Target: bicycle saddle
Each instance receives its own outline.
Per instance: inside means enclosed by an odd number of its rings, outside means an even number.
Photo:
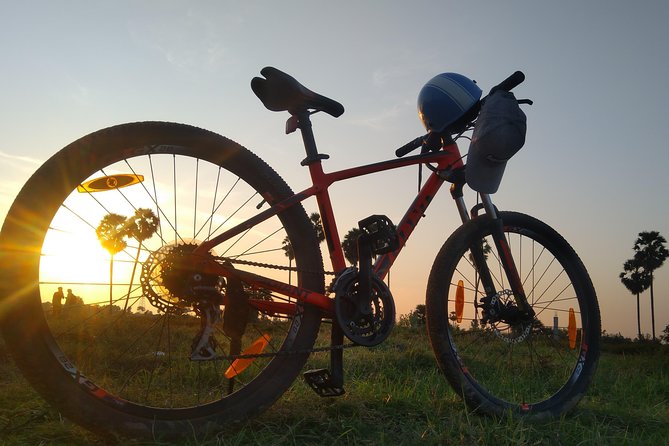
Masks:
[[[254,77],[251,82],[251,88],[267,109],[274,111],[288,111],[292,116],[308,110],[323,111],[334,117],[340,117],[344,111],[343,105],[336,101],[314,92],[303,86],[291,76],[273,67],[264,67],[260,73],[266,78]]]

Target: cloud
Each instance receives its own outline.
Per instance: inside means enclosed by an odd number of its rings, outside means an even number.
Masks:
[[[2,151],[0,151],[0,159],[5,160],[15,166],[29,168],[34,169],[42,164],[44,160],[41,160],[29,157],[9,154]]]
[[[231,16],[216,17],[215,23],[208,17],[190,10],[182,14],[171,15],[162,20],[142,21],[136,20],[128,24],[129,32],[133,39],[142,45],[157,53],[171,65],[180,70],[192,73],[196,73],[203,70],[212,71],[222,66],[230,57],[230,52],[226,41],[230,35],[239,36],[245,22],[241,16]]]
[[[388,122],[396,119],[401,113],[402,107],[395,105],[394,106],[378,112],[372,115],[359,117],[352,120],[353,124],[377,130],[388,129]]]
[[[354,125],[378,131],[384,131],[394,127],[408,116],[415,114],[415,103],[412,101],[405,101],[396,103],[384,109],[375,109],[363,115],[356,116],[351,118],[350,122]]]
[[[438,53],[432,50],[428,50],[417,52],[413,49],[407,48],[394,49],[384,56],[387,62],[382,66],[376,68],[372,73],[372,85],[377,88],[393,87],[393,85],[404,83],[409,79],[423,79],[439,72],[441,64]]]
[[[393,67],[379,68],[374,71],[372,75],[372,83],[374,87],[381,88],[385,87],[388,83],[398,79],[401,79],[412,74],[413,70],[398,66],[399,67]]]

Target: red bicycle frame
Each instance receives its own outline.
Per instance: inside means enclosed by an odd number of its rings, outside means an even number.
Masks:
[[[221,243],[292,206],[314,196],[317,200],[333,270],[338,273],[344,270],[346,266],[328,189],[333,183],[365,175],[423,163],[436,164],[436,167],[420,190],[398,225],[399,246],[395,251],[379,256],[373,267],[374,273],[381,278],[384,278],[436,194],[445,180],[440,172],[463,167],[462,159],[458,146],[453,143],[436,152],[376,163],[329,173],[323,172],[321,158],[311,161],[308,165],[312,181],[312,186],[290,197],[285,199],[219,235],[203,243],[196,249],[196,253],[205,253]],[[211,262],[206,265],[205,272],[226,277],[235,276],[252,286],[261,287],[292,298],[298,303],[313,305],[323,310],[325,317],[332,317],[334,313],[334,300],[323,294],[245,271],[241,271],[216,262]],[[297,303],[269,301],[250,299],[249,303],[257,309],[268,313],[285,315],[294,314],[297,308]],[[263,197],[268,201],[272,197]]]

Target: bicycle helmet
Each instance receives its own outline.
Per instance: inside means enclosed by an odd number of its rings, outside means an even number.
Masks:
[[[419,117],[428,131],[440,133],[457,122],[478,104],[482,91],[471,79],[456,73],[443,73],[434,77],[425,84],[418,95],[418,107]]]

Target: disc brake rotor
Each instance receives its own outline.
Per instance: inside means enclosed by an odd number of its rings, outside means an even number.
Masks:
[[[507,343],[512,344],[516,344],[525,340],[531,332],[534,321],[508,321],[509,315],[518,311],[514,299],[512,291],[507,289],[501,291],[494,295],[490,301],[491,306],[498,309],[498,317],[494,320],[490,321],[495,336]]]

